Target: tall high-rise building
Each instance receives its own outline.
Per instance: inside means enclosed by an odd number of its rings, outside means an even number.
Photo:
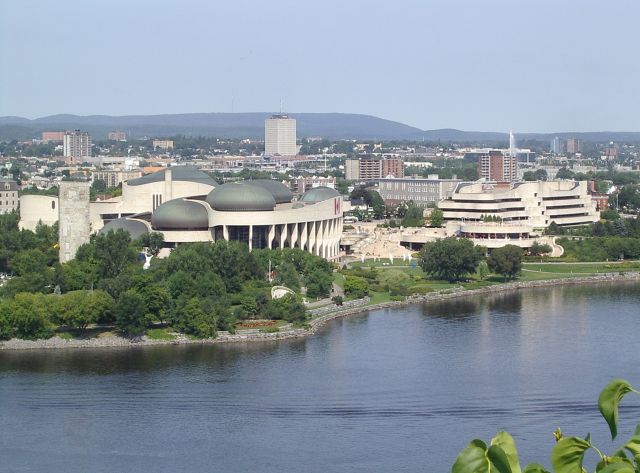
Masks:
[[[75,130],[71,131],[65,131],[63,138],[63,153],[65,157],[74,158],[77,160],[81,160],[84,158],[91,157],[91,150],[92,142],[91,137],[87,132],[83,132],[79,130]]]
[[[265,120],[265,155],[295,156],[297,154],[296,135],[296,120],[285,115],[281,114],[276,114]]]
[[[566,142],[566,150],[568,154],[573,154],[580,153],[582,149],[582,144],[580,140],[576,138],[569,138]]]
[[[76,253],[79,247],[84,244],[89,242],[90,236],[90,182],[61,181],[59,187],[59,258],[61,263],[67,262],[75,258]]]
[[[560,137],[555,136],[551,141],[550,145],[550,149],[551,153],[558,155],[559,155],[563,153],[563,142],[560,138]]]
[[[509,155],[513,157],[514,155],[515,157],[517,153],[515,136],[512,131],[510,131],[509,138]]]
[[[491,181],[509,182],[517,180],[517,156],[504,156],[502,152],[498,151],[491,151],[487,154],[481,155],[478,160],[478,171],[479,177]]]

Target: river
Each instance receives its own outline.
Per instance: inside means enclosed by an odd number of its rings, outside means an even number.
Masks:
[[[556,426],[571,436],[591,433],[594,442],[607,450],[612,444],[595,405],[599,391],[613,377],[623,377],[640,387],[640,284],[604,284],[599,286],[560,286],[377,311],[330,322],[314,337],[270,343],[23,352],[0,352],[0,472],[179,472],[448,472],[459,450],[475,436],[488,440],[501,428],[513,433],[524,463],[536,460],[548,466]],[[620,439],[625,441],[640,418],[640,398],[629,398],[622,403]]]

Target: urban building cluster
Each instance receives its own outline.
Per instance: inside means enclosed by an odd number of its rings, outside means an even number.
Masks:
[[[144,150],[124,131],[110,131],[107,141],[95,141],[85,130],[44,131],[38,143],[54,145],[59,154],[47,157],[21,157],[21,173],[0,180],[0,212],[20,211],[22,228],[34,229],[39,222],[50,224],[59,222],[61,259],[72,258],[76,248],[92,233],[123,227],[138,236],[152,231],[162,231],[168,248],[190,241],[240,240],[252,247],[298,247],[332,259],[339,255],[344,211],[351,208],[345,196],[360,185],[378,193],[386,206],[391,209],[412,204],[425,209],[438,206],[443,212],[447,233],[470,238],[491,247],[513,242],[527,248],[551,223],[561,226],[582,225],[598,221],[599,211],[606,210],[614,187],[608,190],[584,179],[576,181],[565,175],[597,170],[604,160],[620,160],[636,152],[631,146],[608,143],[596,147],[597,158],[585,158],[580,139],[552,139],[552,152],[519,148],[512,133],[507,148],[444,147],[349,141],[330,142],[317,136],[298,141],[295,118],[279,113],[264,120],[264,141],[210,139],[209,149],[190,148],[187,156],[182,138],[144,138]],[[10,176],[17,161],[0,155],[0,175]],[[437,173],[448,167],[472,172],[476,175],[449,173],[444,179]],[[243,181],[236,176],[242,172],[262,172],[262,177]],[[58,186],[57,195],[46,195],[46,190]],[[20,189],[39,189],[18,196]],[[412,245],[424,237],[414,233]],[[87,181],[74,184],[68,178]],[[276,178],[263,180],[265,174]]]

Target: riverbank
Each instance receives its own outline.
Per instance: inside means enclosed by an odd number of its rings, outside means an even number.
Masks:
[[[420,295],[410,296],[401,301],[391,301],[368,305],[365,301],[346,307],[335,306],[335,310],[331,310],[310,320],[307,328],[284,327],[278,332],[262,332],[258,330],[242,331],[238,333],[219,332],[217,337],[212,339],[194,339],[178,333],[173,340],[154,340],[146,336],[136,337],[128,337],[117,335],[77,339],[64,339],[57,336],[43,340],[30,340],[12,339],[0,343],[0,350],[20,350],[102,348],[137,347],[167,345],[232,343],[247,343],[271,341],[306,337],[314,334],[328,322],[334,319],[362,313],[374,310],[441,301],[456,298],[493,294],[532,288],[576,284],[593,284],[622,281],[640,281],[640,272],[628,272],[593,276],[504,283],[475,289],[453,288]]]

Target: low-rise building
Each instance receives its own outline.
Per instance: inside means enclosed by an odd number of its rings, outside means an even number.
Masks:
[[[18,191],[18,187],[16,181],[0,179],[0,214],[4,214],[13,212],[18,210],[19,204]]]
[[[156,149],[167,150],[172,149],[174,148],[174,144],[173,140],[153,140],[153,148]]]
[[[367,157],[363,157],[358,159],[347,159],[345,162],[345,178],[348,180],[358,180],[367,181],[380,179],[388,176],[399,177],[404,177],[404,165],[402,159],[373,158]]]
[[[335,189],[336,183],[336,177],[310,176],[300,176],[293,179],[291,183],[292,192],[297,195],[302,194],[308,190],[318,187],[326,187],[330,188]]]
[[[439,179],[437,175],[430,175],[426,178],[386,178],[378,180],[378,192],[386,204],[391,205],[395,205],[405,202],[413,202],[419,206],[426,206],[435,204],[444,199],[451,197],[456,187],[461,181],[457,179]]]
[[[100,170],[92,172],[93,181],[100,180],[105,181],[106,187],[110,188],[119,186],[122,182],[140,177],[141,177],[142,173],[140,170],[133,170],[129,171],[119,170]]]

